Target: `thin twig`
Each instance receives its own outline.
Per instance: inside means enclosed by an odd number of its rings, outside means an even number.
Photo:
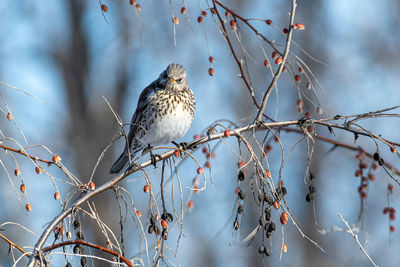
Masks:
[[[372,264],[376,267],[380,267],[377,265],[376,265],[370,256],[364,248],[360,242],[357,234],[355,234],[349,225],[347,221],[345,221],[341,214],[342,213],[338,213],[338,215],[339,217],[346,226],[348,230],[347,232],[353,236],[353,237],[356,241],[358,245],[362,251],[367,257]]]

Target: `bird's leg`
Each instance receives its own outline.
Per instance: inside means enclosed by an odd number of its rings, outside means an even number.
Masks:
[[[152,148],[149,143],[148,146],[143,150],[143,154],[147,152],[151,153],[150,154],[151,163],[156,169],[157,158],[161,159],[161,156],[158,154],[153,154],[152,152]]]

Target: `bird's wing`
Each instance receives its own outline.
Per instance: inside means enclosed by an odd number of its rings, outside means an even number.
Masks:
[[[128,138],[130,146],[132,146],[132,141],[134,136],[137,132],[138,131],[138,127],[141,127],[140,123],[142,119],[145,110],[148,108],[151,96],[153,95],[158,85],[157,79],[156,81],[154,81],[141,92],[143,93],[141,93],[138,101],[136,110],[131,120],[130,130],[128,136]]]

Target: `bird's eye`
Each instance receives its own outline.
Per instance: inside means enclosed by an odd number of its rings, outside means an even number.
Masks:
[[[182,78],[178,79],[177,78],[177,82],[181,82],[182,80]]]

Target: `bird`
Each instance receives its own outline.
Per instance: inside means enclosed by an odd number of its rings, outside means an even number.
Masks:
[[[185,69],[182,65],[175,63],[171,63],[159,76],[159,77],[143,90],[140,95],[135,112],[131,120],[130,128],[124,150],[112,166],[110,172],[114,174],[120,172],[127,164],[129,159],[133,159],[138,152],[148,147],[167,144],[184,136],[190,127],[194,118],[195,108],[196,104],[193,92],[189,87]]]

